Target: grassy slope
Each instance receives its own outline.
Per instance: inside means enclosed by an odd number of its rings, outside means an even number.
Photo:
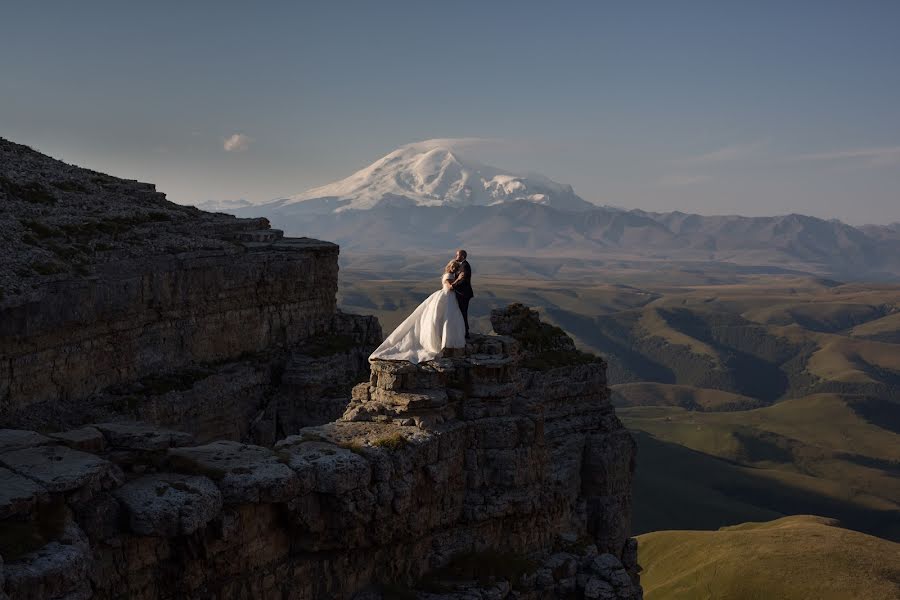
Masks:
[[[900,286],[839,285],[803,277],[732,276],[720,284],[697,282],[679,286],[656,274],[632,274],[627,283],[608,283],[627,276],[628,270],[598,271],[596,265],[502,259],[483,259],[477,276],[476,297],[469,309],[474,330],[489,330],[489,310],[517,300],[541,309],[545,319],[566,329],[582,348],[608,356],[612,384],[650,382],[719,390],[760,399],[765,403],[822,392],[872,395],[900,400],[900,341],[897,334],[900,312]],[[339,301],[346,310],[376,314],[389,331],[438,285],[421,272],[427,264],[410,261],[386,264],[374,273],[356,269],[343,270]]]
[[[519,300],[540,309],[545,319],[566,329],[581,347],[607,355],[619,415],[634,432],[639,445],[638,466],[634,488],[634,532],[638,534],[642,580],[648,600],[881,599],[900,597],[900,545],[900,512],[900,352],[900,286],[841,285],[804,277],[760,277],[681,270],[662,276],[615,266],[613,272],[589,262],[498,259],[477,262],[476,296],[469,313],[476,330],[489,330],[489,310]],[[377,264],[377,269],[401,280],[344,271],[340,302],[350,310],[377,314],[388,331],[436,286],[417,270],[428,269],[427,260],[402,266]],[[829,520],[795,514],[829,515],[857,531],[835,527]],[[746,410],[779,399],[773,406]]]
[[[725,524],[736,524],[751,520],[768,520],[786,515],[776,508],[784,503],[785,493],[779,488],[771,485],[752,470],[678,445],[657,440],[648,434],[636,431],[635,436],[638,446],[637,470],[633,488],[634,504],[632,531],[637,534],[664,529],[715,529]]]
[[[809,599],[824,600],[866,599],[879,600],[900,597],[900,545],[836,526],[828,519],[806,516],[793,516],[766,523],[751,523],[714,531],[660,531],[639,536],[639,561],[643,568],[642,582],[647,600],[704,600],[712,598],[719,600]]]
[[[611,386],[613,394],[613,402],[617,407],[652,406],[676,406],[691,410],[714,411],[726,411],[756,408],[764,404],[760,401],[750,397],[719,390],[672,384],[663,384],[652,382],[640,382],[615,385]]]
[[[609,314],[641,306],[657,298],[659,294],[628,286],[535,278],[491,277],[481,276],[475,283],[476,300],[470,305],[470,319],[475,320],[481,330],[490,331],[489,314],[491,309],[504,307],[513,302],[522,302],[531,306],[577,314],[588,312],[596,314]],[[347,311],[377,315],[387,333],[391,330],[425,298],[439,287],[439,276],[414,280],[374,278],[358,272],[344,272],[341,276],[341,284],[338,296],[341,307]]]
[[[885,377],[882,373],[891,372],[896,378],[900,379],[897,375],[900,371],[900,345],[875,341],[858,339],[838,335],[821,334],[811,337],[816,339],[818,348],[808,362],[807,369],[819,378],[830,381],[857,383],[877,383]]]
[[[635,529],[640,532],[676,528],[709,528],[783,514],[814,513],[839,518],[851,527],[890,539],[900,539],[900,435],[861,416],[852,401],[836,395],[822,394],[749,411],[714,413],[689,412],[677,407],[644,407],[617,409],[626,426],[638,432],[639,457],[635,496]],[[663,493],[667,503],[658,502]]]
[[[887,342],[900,343],[900,311],[881,318],[864,323],[853,328],[849,331],[849,335],[856,337],[870,339]]]

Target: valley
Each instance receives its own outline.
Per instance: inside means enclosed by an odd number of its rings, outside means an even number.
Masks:
[[[647,598],[706,598],[712,588],[727,596],[748,560],[760,591],[772,584],[762,576],[773,558],[761,556],[759,548],[780,547],[776,554],[818,574],[817,560],[837,566],[843,543],[854,545],[869,563],[867,576],[843,562],[836,580],[811,582],[805,574],[789,592],[839,598],[841,589],[861,589],[859,597],[878,597],[876,590],[896,589],[898,566],[876,563],[883,552],[895,551],[900,537],[900,285],[848,283],[803,274],[749,273],[722,263],[707,269],[684,263],[660,269],[636,262],[473,256],[475,298],[469,308],[474,329],[488,330],[490,309],[522,301],[540,310],[542,317],[571,333],[581,349],[601,354],[609,363],[608,375],[618,416],[635,436],[639,450],[635,483],[633,532],[639,535]],[[435,288],[437,257],[425,255],[412,258],[364,256],[343,259],[339,303],[347,310],[377,314],[387,332]],[[714,547],[715,564],[697,558]],[[680,552],[687,557],[682,565],[671,558]]]

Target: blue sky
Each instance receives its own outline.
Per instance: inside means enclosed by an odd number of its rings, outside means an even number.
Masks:
[[[172,200],[184,203],[243,198],[260,202],[340,179],[403,144],[431,138],[484,138],[468,144],[471,155],[500,167],[536,171],[573,186],[587,200],[631,208],[756,215],[798,212],[855,223],[900,221],[900,1],[524,2],[221,2],[23,2],[0,0],[0,134],[65,160],[121,176],[155,182]]]

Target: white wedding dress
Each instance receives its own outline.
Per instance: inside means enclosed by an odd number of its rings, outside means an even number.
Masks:
[[[450,274],[444,274],[442,278],[442,289],[433,293],[416,308],[384,341],[370,356],[369,360],[377,359],[388,360],[405,360],[414,363],[424,362],[436,358],[444,348],[465,348],[465,324],[454,292],[450,286]]]

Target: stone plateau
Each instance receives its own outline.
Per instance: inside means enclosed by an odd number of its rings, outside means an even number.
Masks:
[[[518,304],[491,314],[495,335],[475,336],[467,346],[420,365],[366,359],[383,335],[377,319],[336,311],[338,246],[306,238],[285,238],[264,219],[236,219],[173,204],[151,186],[63,164],[23,146],[0,139],[0,236],[0,428],[0,515],[0,600],[89,599],[466,599],[641,598],[635,541],[629,534],[635,443],[614,414],[602,359],[579,351],[563,330],[541,322],[536,312]]]
[[[605,384],[605,365],[601,362],[538,371],[521,368],[528,353],[513,336],[477,336],[462,353],[420,365],[375,361],[368,382],[358,385],[344,415],[334,422],[302,429],[269,448],[226,440],[196,446],[179,433],[150,427],[95,424],[87,429],[102,433],[103,443],[91,442],[95,452],[83,452],[84,429],[47,436],[14,430],[0,432],[2,476],[5,482],[0,513],[20,538],[4,555],[5,591],[12,598],[82,597],[107,598],[321,598],[386,597],[399,586],[423,598],[484,598],[640,597],[633,540],[628,537],[635,444],[615,416]],[[480,554],[528,557],[534,569],[514,575],[496,573],[490,585],[447,576],[443,569]],[[416,590],[429,577],[442,577],[443,592]]]

